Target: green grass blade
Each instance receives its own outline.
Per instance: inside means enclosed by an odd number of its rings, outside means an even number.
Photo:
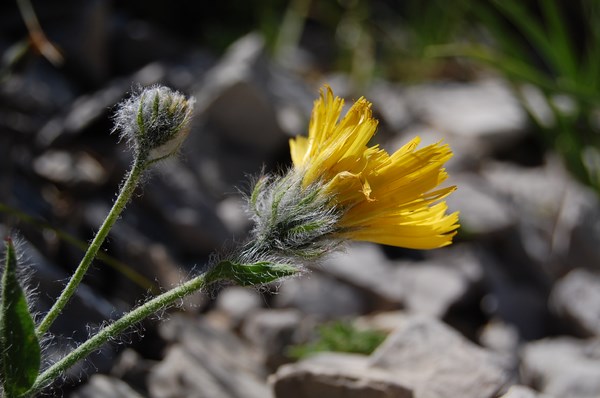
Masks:
[[[544,19],[547,24],[547,29],[549,42],[552,43],[552,56],[561,64],[562,79],[566,78],[574,82],[578,78],[577,57],[574,53],[567,24],[556,4],[556,0],[541,0],[540,4]]]
[[[543,26],[525,7],[521,1],[507,0],[494,0],[493,3],[501,13],[505,15],[521,32],[530,45],[538,50],[544,61],[548,63],[548,66],[554,68],[555,73],[560,74],[564,68],[563,61],[560,54],[558,54],[552,42],[547,35]]]

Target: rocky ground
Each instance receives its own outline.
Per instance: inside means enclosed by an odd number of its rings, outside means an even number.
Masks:
[[[338,397],[590,398],[600,396],[600,216],[597,196],[572,178],[555,155],[543,149],[509,86],[498,77],[482,75],[468,82],[425,83],[408,86],[379,81],[362,94],[372,101],[380,126],[376,141],[391,152],[418,133],[426,144],[442,139],[452,146],[456,156],[448,165],[452,183],[460,188],[448,199],[452,210],[460,210],[462,229],[453,247],[423,252],[356,243],[313,267],[310,274],[257,291],[233,286],[185,300],[180,311],[171,311],[150,320],[82,364],[52,390],[51,394],[78,397],[153,397],[263,398]],[[60,233],[12,212],[0,214],[1,235],[16,231],[21,237],[21,248],[33,268],[39,312],[47,309],[83,253],[63,239],[63,232],[87,241],[107,212],[120,181],[132,158],[110,129],[110,110],[136,84],[162,83],[196,97],[197,103],[193,129],[178,159],[161,164],[129,206],[105,245],[107,254],[123,263],[97,262],[73,303],[52,332],[58,336],[47,345],[50,360],[81,340],[104,319],[114,318],[148,295],[149,285],[167,289],[200,269],[211,253],[234,239],[243,239],[249,225],[237,190],[247,188],[247,176],[288,166],[287,138],[304,132],[320,83],[329,83],[337,95],[354,97],[344,75],[326,75],[310,80],[299,65],[293,70],[274,63],[266,55],[261,37],[251,34],[236,41],[221,58],[190,50],[175,62],[138,60],[139,68],[82,95],[55,68],[39,59],[0,85],[0,194],[3,202],[59,229]],[[343,318],[358,327],[386,332],[387,339],[370,355],[328,352],[295,362],[287,354],[290,346],[314,339],[316,324]],[[154,42],[152,29],[145,36],[132,34],[130,48]],[[121,263],[141,274],[141,283],[123,276]],[[158,51],[170,44],[163,38]]]

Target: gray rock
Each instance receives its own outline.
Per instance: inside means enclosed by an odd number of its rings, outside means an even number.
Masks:
[[[247,202],[239,195],[226,197],[218,203],[215,210],[217,215],[223,224],[231,234],[240,237],[246,235],[252,224],[246,211]]]
[[[479,341],[481,345],[495,352],[517,358],[516,357],[517,351],[519,347],[520,340],[518,332],[514,326],[505,323],[500,320],[493,320],[485,325],[479,336]]]
[[[462,228],[468,233],[476,235],[483,235],[496,234],[505,231],[516,224],[516,220],[514,211],[510,207],[508,203],[498,196],[496,191],[476,174],[453,174],[447,183],[450,185],[456,185],[458,188],[456,192],[449,196],[446,200],[451,211],[460,211],[460,219]]]
[[[220,61],[207,72],[202,82],[195,91],[196,103],[195,110],[197,131],[190,134],[185,149],[198,175],[216,192],[231,191],[231,184],[239,185],[249,173],[259,173],[266,163],[280,157],[281,151],[287,147],[288,135],[303,134],[308,121],[311,107],[316,93],[310,93],[305,84],[278,69],[268,61],[265,52],[264,40],[258,34],[248,34],[232,44]]]
[[[335,253],[324,260],[322,264],[313,266],[318,270],[328,274],[370,295],[375,299],[381,301],[381,308],[390,307],[396,307],[402,304],[404,297],[402,290],[398,288],[399,280],[394,273],[396,269],[384,255],[381,247],[368,243],[354,243],[349,245],[343,253]]]
[[[505,368],[510,377],[510,383],[517,383],[520,381],[518,369],[519,369],[520,357],[519,353],[521,341],[517,328],[513,325],[508,324],[499,319],[494,319],[486,324],[478,336],[478,342],[485,348],[495,353],[502,359],[502,363],[506,364]]]
[[[590,398],[600,396],[600,345],[597,339],[593,340],[580,340],[568,337],[557,337],[559,338],[545,339],[527,344],[523,350],[521,372],[524,383],[532,386],[544,393],[558,397],[579,398]]]
[[[148,378],[149,395],[154,398],[174,397],[249,398],[269,398],[270,393],[266,383],[266,372],[254,353],[235,336],[226,330],[217,328],[205,321],[195,320],[181,316],[175,316],[168,321],[161,324],[159,330],[163,338],[175,343],[169,348],[165,359],[152,370]]]
[[[368,357],[356,354],[332,353],[322,353],[294,364],[284,365],[273,375],[269,376],[269,382],[273,387],[275,398],[314,398],[318,397],[337,398],[413,398],[411,390],[407,387],[391,373],[369,366]]]
[[[406,321],[407,311],[399,310],[394,310],[392,311],[382,311],[362,316],[355,319],[354,324],[356,327],[364,330],[377,330],[390,335],[395,330],[401,327]]]
[[[600,210],[598,204],[584,209],[581,213],[579,218],[573,227],[570,238],[567,256],[567,263],[576,264],[580,266],[596,270],[600,270],[600,252],[597,247],[600,247]]]
[[[76,184],[85,184],[79,188],[90,188],[90,186],[97,186],[105,182],[107,178],[107,172],[101,164],[95,159],[85,152],[74,153],[65,151],[55,150],[50,150],[37,157],[33,163],[33,168],[37,174],[46,178],[52,182],[71,185]]]
[[[168,349],[165,359],[153,369],[148,379],[149,387],[149,397],[156,398],[195,397],[228,398],[266,398],[271,397],[268,388],[258,380],[252,378],[245,374],[223,365],[213,358],[199,358],[180,345],[174,345]]]
[[[215,247],[221,247],[224,241],[230,238],[230,234],[216,213],[217,202],[187,163],[177,159],[169,159],[161,164],[159,174],[145,187],[144,195],[141,199],[147,206],[151,207],[156,218],[163,223],[162,228],[168,228],[170,235],[174,237],[176,242],[185,249],[193,253],[211,253]]]
[[[381,81],[373,84],[366,96],[367,99],[373,103],[373,108],[375,112],[381,115],[384,122],[396,132],[406,127],[411,122],[411,116],[408,109],[407,100],[401,88],[387,82]]]
[[[308,329],[303,322],[303,316],[300,311],[293,309],[285,310],[265,310],[253,312],[248,318],[242,329],[242,335],[263,353],[266,365],[271,369],[275,369],[280,365],[286,362],[287,358],[285,354],[286,349],[291,345],[299,343],[308,333]]]
[[[408,316],[403,325],[385,340],[371,356],[370,362],[371,366],[381,368],[393,373],[399,381],[413,389],[415,398],[439,398],[446,397],[477,398],[494,397],[506,387],[509,375],[502,358],[494,353],[472,344],[456,332],[441,322],[430,318]]]
[[[147,395],[147,378],[151,369],[155,366],[157,361],[144,358],[136,351],[130,348],[126,348],[119,355],[115,363],[110,372],[110,375],[126,383],[137,391]]]
[[[600,274],[591,272],[583,269],[575,269],[560,280],[553,288],[550,298],[550,302],[558,314],[562,315],[569,325],[571,325],[576,332],[585,336],[591,336],[600,337]]]
[[[230,325],[234,328],[243,323],[245,319],[251,315],[254,312],[263,307],[263,300],[258,292],[254,289],[235,286],[229,286],[220,292],[215,303],[215,309],[221,312],[228,318]]]
[[[490,149],[506,146],[524,135],[527,122],[526,114],[513,94],[504,82],[497,80],[487,80],[466,84],[437,84],[417,86],[408,89],[406,93],[409,109],[417,116],[438,130],[480,141],[484,145]]]
[[[575,235],[575,230],[585,222],[589,225],[598,219],[593,216],[597,214],[598,200],[593,192],[573,179],[558,159],[548,156],[545,166],[526,168],[507,163],[487,162],[480,173],[498,197],[504,197],[506,202],[510,204],[510,209],[519,220],[522,250],[534,261],[540,264],[539,269],[553,278],[565,271],[557,266],[562,263],[569,264],[575,259],[582,261],[576,264],[593,264],[594,257],[586,258],[585,252],[578,253],[570,247],[575,245],[579,251],[584,247],[591,247],[590,242],[600,242],[600,233],[590,233],[584,238],[580,235]],[[598,251],[590,249],[590,254]]]
[[[233,43],[220,62],[209,71],[205,78],[205,83],[196,96],[197,101],[196,106],[197,112],[202,118],[206,118],[210,124],[217,127],[219,132],[232,141],[242,144],[255,151],[264,153],[274,149],[285,140],[278,123],[272,102],[264,83],[269,80],[269,71],[264,55],[264,41],[259,35],[249,35]]]
[[[379,246],[366,243],[355,243],[348,246],[345,252],[332,255],[321,264],[315,267],[317,271],[329,274],[353,287],[360,289],[364,297],[374,301],[378,310],[392,309],[402,307],[412,311],[439,317],[443,317],[452,306],[464,300],[481,281],[482,277],[481,265],[474,256],[459,249],[447,250],[430,260],[414,262],[407,261],[393,262],[385,258]]]
[[[499,398],[553,398],[546,394],[541,394],[534,390],[528,387],[519,385],[513,386],[503,395]]]
[[[438,260],[431,260],[416,262],[401,262],[397,264],[396,276],[399,282],[398,288],[402,290],[404,294],[403,302],[405,309],[412,312],[441,318],[445,316],[452,306],[465,300],[474,287],[481,282],[482,274],[481,266],[473,259],[462,258],[463,262],[450,252],[446,251],[446,257],[438,256]]]
[[[71,398],[142,398],[142,395],[139,394],[126,383],[116,378],[100,374],[94,374],[85,385],[70,395]]]
[[[74,135],[80,133],[94,122],[103,117],[108,117],[108,113],[126,94],[131,88],[132,82],[145,86],[158,83],[166,77],[166,69],[164,65],[157,63],[153,63],[144,67],[127,79],[119,78],[114,80],[105,87],[91,94],[83,95],[73,101],[66,113],[57,116],[49,120],[40,130],[36,138],[37,143],[43,146],[51,145],[56,140],[65,135]]]
[[[362,314],[367,311],[368,305],[364,296],[356,289],[327,275],[317,272],[313,272],[305,276],[288,280],[283,283],[274,299],[274,306],[282,308],[296,308],[306,314],[321,318],[336,318]]]

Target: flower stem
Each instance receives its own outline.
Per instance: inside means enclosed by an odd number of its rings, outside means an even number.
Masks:
[[[60,314],[76,290],[109,232],[130,199],[135,189],[144,170],[148,165],[144,157],[139,156],[134,162],[116,200],[115,201],[112,208],[97,233],[77,268],[57,300],[38,326],[36,331],[39,338],[43,336],[48,330],[54,321]]]
[[[137,323],[156,312],[172,304],[176,301],[203,288],[206,284],[206,280],[205,275],[200,275],[152,299],[126,314],[122,317],[111,324],[102,329],[96,334],[45,371],[39,375],[31,389],[27,392],[27,396],[31,396],[38,392],[62,373],[78,361],[84,358],[110,340],[131,326]]]

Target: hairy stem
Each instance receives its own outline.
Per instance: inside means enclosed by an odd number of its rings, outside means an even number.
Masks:
[[[80,263],[59,297],[37,328],[36,332],[39,337],[43,336],[63,310],[74,293],[84,276],[109,232],[130,199],[135,189],[144,170],[147,166],[147,162],[140,156],[135,161],[128,175],[112,208],[97,233]]]
[[[200,275],[182,284],[177,287],[154,298],[136,308],[102,329],[96,334],[45,371],[39,375],[31,389],[27,392],[27,396],[31,396],[38,392],[78,361],[84,358],[127,329],[149,316],[162,309],[171,305],[176,301],[203,288],[207,283],[205,275]]]

